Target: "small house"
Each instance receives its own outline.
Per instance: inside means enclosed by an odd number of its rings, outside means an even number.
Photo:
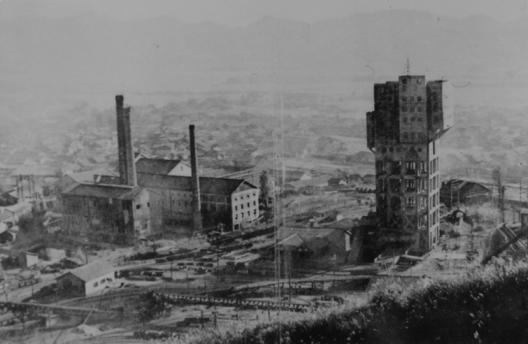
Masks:
[[[59,289],[65,293],[71,295],[87,296],[96,294],[112,286],[115,281],[115,268],[110,263],[103,261],[96,261],[77,268],[57,278],[57,284]]]

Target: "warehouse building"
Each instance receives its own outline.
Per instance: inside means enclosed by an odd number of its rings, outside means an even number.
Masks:
[[[199,177],[200,190],[201,213],[205,228],[222,224],[228,229],[240,229],[257,221],[259,214],[258,203],[259,191],[257,187],[241,179],[235,179]],[[192,195],[192,186],[191,177],[138,173],[138,183],[148,191],[151,204],[152,229],[155,234],[161,232],[166,228],[174,225],[191,223],[193,218]]]
[[[140,239],[150,235],[150,210],[149,193],[137,185],[134,157],[132,150],[130,123],[130,108],[123,107],[123,96],[116,96],[116,104],[119,162],[119,176],[115,184],[97,183],[72,183],[62,192],[63,218],[62,229],[73,236],[85,237],[95,242],[109,242],[122,245],[132,244],[136,239]]]
[[[115,268],[105,261],[97,261],[72,270],[57,278],[57,284],[60,291],[71,296],[88,296],[100,293],[105,289],[113,286],[115,282]]]

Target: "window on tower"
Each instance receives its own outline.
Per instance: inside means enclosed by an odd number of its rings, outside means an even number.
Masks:
[[[416,187],[415,180],[413,179],[406,179],[406,191],[408,192],[412,192],[416,191]]]
[[[427,183],[428,179],[426,178],[421,178],[420,181],[420,191],[425,192],[427,191]]]
[[[401,161],[397,160],[398,161],[394,161],[392,165],[392,174],[399,174],[401,173],[401,169],[402,165]]]
[[[409,174],[416,174],[416,162],[414,161],[406,161],[406,173]]]
[[[419,164],[419,169],[420,173],[427,173],[427,165],[425,161],[420,161]]]

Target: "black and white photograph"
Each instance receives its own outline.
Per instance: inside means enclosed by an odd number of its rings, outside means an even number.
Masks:
[[[142,343],[209,344],[419,344],[437,343],[504,344],[528,343],[528,0],[0,0],[0,344],[131,344]]]

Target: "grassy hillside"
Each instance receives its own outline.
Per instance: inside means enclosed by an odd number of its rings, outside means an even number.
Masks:
[[[449,282],[436,282],[427,287],[410,290],[392,288],[376,295],[370,305],[361,309],[344,311],[313,319],[287,323],[265,325],[234,335],[208,334],[193,342],[198,344],[213,343],[229,343],[233,344],[252,343],[278,343],[281,337],[280,343],[456,343],[525,343],[528,339],[528,263],[507,266],[499,265],[489,267],[457,281]]]

